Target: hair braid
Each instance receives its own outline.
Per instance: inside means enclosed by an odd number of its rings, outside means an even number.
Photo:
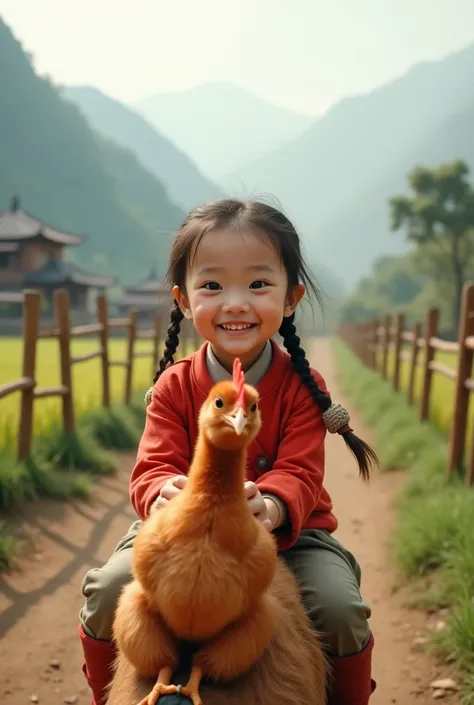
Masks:
[[[325,424],[330,432],[336,432],[340,434],[358,462],[360,475],[368,481],[370,473],[370,467],[379,463],[375,452],[368,444],[354,434],[349,425],[349,416],[346,410],[333,403],[329,395],[319,387],[312,373],[304,350],[300,344],[300,339],[296,332],[296,328],[294,324],[295,314],[284,318],[278,333],[283,337],[283,343],[290,356],[293,366],[310,392],[315,402],[321,410]]]
[[[165,342],[165,348],[163,356],[159,362],[153,381],[154,385],[169,364],[175,363],[173,357],[179,345],[180,323],[184,317],[176,301],[175,300],[170,315],[170,324],[167,331],[167,336]],[[150,405],[153,389],[152,385],[147,391],[145,395],[145,405]]]
[[[167,336],[165,342],[165,348],[163,356],[159,362],[154,378],[153,382],[156,383],[160,376],[169,365],[174,363],[173,355],[174,356],[179,345],[180,324],[184,317],[184,316],[177,302],[174,301],[170,314],[170,324],[167,330]]]

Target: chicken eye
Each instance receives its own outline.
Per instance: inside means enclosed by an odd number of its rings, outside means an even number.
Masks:
[[[220,409],[221,407],[222,409],[224,405],[224,401],[219,397],[218,396],[215,400],[215,406]]]
[[[258,405],[256,401],[255,404],[254,402],[250,408],[250,411],[253,412],[257,411]]]

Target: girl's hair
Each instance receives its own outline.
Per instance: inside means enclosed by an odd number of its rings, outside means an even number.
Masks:
[[[206,203],[192,211],[183,223],[173,243],[166,280],[170,287],[176,285],[184,292],[186,275],[201,240],[206,234],[218,228],[231,227],[242,230],[251,230],[271,243],[281,258],[287,274],[289,289],[302,282],[307,290],[311,290],[320,304],[322,299],[320,290],[312,278],[302,256],[298,234],[289,219],[279,210],[265,203],[255,200],[243,201],[231,199],[222,199]],[[330,396],[319,387],[312,374],[294,324],[295,314],[284,318],[279,331],[295,369],[310,392],[313,399],[323,414],[333,407]],[[368,480],[371,465],[379,463],[375,452],[349,428],[347,412],[342,409],[345,415],[342,421],[335,430],[340,433],[357,460],[361,476]],[[174,356],[179,344],[180,324],[184,316],[175,300],[172,308],[163,357],[160,361],[154,379],[155,383],[165,369],[174,362]]]

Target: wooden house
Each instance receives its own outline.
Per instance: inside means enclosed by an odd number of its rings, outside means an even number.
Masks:
[[[72,309],[83,313],[87,311],[88,293],[91,288],[102,290],[114,283],[114,279],[93,274],[64,259],[64,251],[66,247],[78,247],[85,241],[84,237],[60,231],[45,224],[20,208],[19,198],[13,197],[9,210],[0,212],[0,301],[8,302],[21,301],[21,291],[26,288],[33,288],[42,291],[46,305],[51,303],[53,291],[58,288],[65,288],[69,289]]]

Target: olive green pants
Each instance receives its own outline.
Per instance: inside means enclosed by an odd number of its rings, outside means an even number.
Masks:
[[[371,637],[368,623],[371,613],[370,607],[361,599],[360,588],[361,570],[353,555],[325,530],[303,530],[296,544],[290,549],[280,554],[297,579],[305,608],[316,629],[320,634],[326,650],[333,656],[348,656],[360,652]],[[131,555],[134,541],[141,522],[135,521],[126,536],[121,540],[107,563],[101,568],[93,568],[84,576],[82,591],[86,600],[80,614],[81,623],[87,635],[100,640],[111,640],[115,607],[122,587],[131,580]]]

